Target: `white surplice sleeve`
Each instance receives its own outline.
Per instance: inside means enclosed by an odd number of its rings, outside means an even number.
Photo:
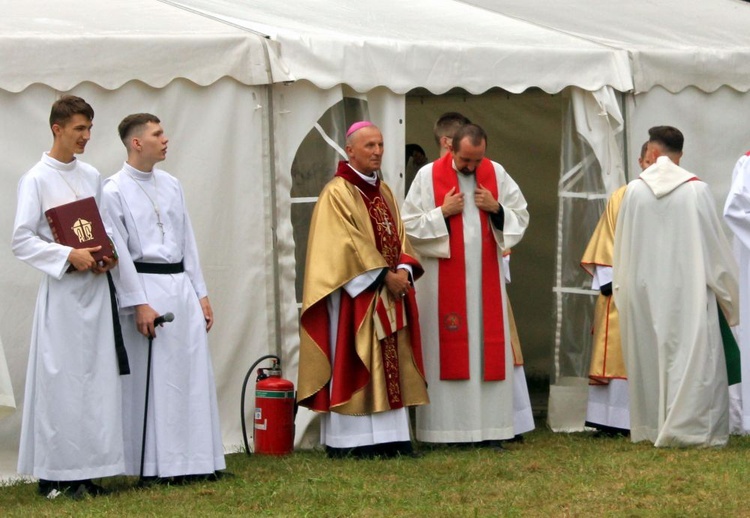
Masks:
[[[504,223],[502,231],[492,227],[497,241],[502,250],[507,250],[517,245],[523,237],[529,223],[529,214],[527,208],[527,203],[520,189],[516,183],[499,163],[492,162],[494,167],[497,180],[499,202],[504,210]]]
[[[126,225],[122,197],[115,179],[107,179],[105,183],[102,195],[103,216],[107,219],[112,228],[112,236],[118,256],[118,266],[110,271],[116,288],[119,308],[125,308],[148,303],[148,301],[142,281],[136,270],[127,244],[130,236]]]
[[[737,325],[739,321],[739,299],[738,268],[730,246],[721,227],[719,218],[717,216],[715,204],[709,187],[704,182],[694,182],[699,201],[698,208],[699,220],[704,238],[704,250],[706,270],[706,284],[716,296],[717,300],[724,311],[729,326]]]
[[[26,263],[52,277],[58,279],[62,278],[70,264],[67,260],[73,248],[61,245],[53,241],[44,239],[40,235],[41,225],[48,225],[43,215],[42,194],[37,178],[28,174],[20,179],[17,194],[17,208],[12,239],[12,250],[15,256]]]
[[[419,170],[411,186],[403,205],[401,213],[405,230],[410,242],[419,255],[425,257],[450,258],[450,237],[446,221],[440,207],[436,207],[432,179],[432,164],[428,164]]]

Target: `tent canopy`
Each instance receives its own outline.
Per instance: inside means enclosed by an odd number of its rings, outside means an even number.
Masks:
[[[631,76],[626,52],[551,30],[532,23],[462,4],[453,0],[383,0],[366,4],[335,0],[311,4],[306,0],[288,0],[272,3],[259,0],[178,0],[174,3],[267,35],[280,44],[282,58],[295,78],[307,80],[324,90],[345,83],[361,93],[383,85],[396,93],[405,93],[416,87],[423,87],[434,93],[443,93],[458,86],[476,95],[496,86],[516,94],[534,86],[553,94],[568,86],[577,86],[590,92],[608,85],[623,92],[632,89]]]
[[[604,0],[593,4],[588,0],[568,0],[563,3],[553,0],[461,0],[467,4],[483,8],[490,14],[500,14],[589,41],[630,52],[635,93],[647,91],[660,85],[674,94],[692,85],[706,92],[712,92],[724,85],[742,92],[750,91],[750,11],[750,3],[739,0],[661,0],[657,2],[643,1],[623,3],[615,0]]]
[[[84,81],[92,82],[112,91],[133,79],[153,87],[162,87],[177,78],[184,78],[202,86],[212,84],[222,77],[228,76],[246,85],[257,85],[290,79],[277,59],[275,44],[256,34],[156,0],[129,0],[31,1],[0,0],[3,15],[0,20],[0,89],[18,93],[32,84],[40,83],[61,91],[67,91]]]

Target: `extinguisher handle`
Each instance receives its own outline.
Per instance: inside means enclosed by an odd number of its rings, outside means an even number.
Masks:
[[[240,414],[243,438],[246,454],[251,455],[247,436],[247,432],[245,416],[245,401],[247,385],[250,377],[252,374],[256,366],[262,361],[269,359],[275,359],[278,363],[281,359],[277,356],[268,354],[263,356],[254,362],[246,373],[242,386],[240,406],[241,406]]]

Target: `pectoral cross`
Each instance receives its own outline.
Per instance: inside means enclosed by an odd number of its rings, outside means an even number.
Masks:
[[[155,208],[155,212],[157,219],[157,225],[159,228],[161,232],[162,236],[162,243],[164,243],[165,235],[164,225],[162,221],[161,222],[160,212],[156,209]]]

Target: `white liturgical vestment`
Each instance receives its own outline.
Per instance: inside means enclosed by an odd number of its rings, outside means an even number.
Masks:
[[[153,350],[144,475],[166,477],[193,474],[208,474],[225,468],[214,378],[204,317],[199,301],[207,292],[200,266],[198,252],[181,185],[176,178],[159,169],[146,174],[125,163],[121,171],[104,181],[104,200],[116,230],[127,244],[128,254],[121,254],[121,270],[118,285],[122,329],[131,364],[132,376],[123,382],[123,401],[126,465],[128,474],[139,474],[140,465],[148,343],[148,339],[137,331],[134,311],[128,307],[146,301],[158,314],[174,313],[174,321],[156,329]],[[136,273],[131,261],[136,262],[164,264],[184,263],[184,272],[169,274]]]
[[[629,184],[618,216],[615,239],[613,292],[620,312],[624,355],[629,379],[632,441],[651,441],[656,446],[722,446],[728,441],[728,400],[727,371],[719,325],[717,300],[731,325],[736,324],[738,311],[737,270],[731,249],[722,229],[709,187],[692,174],[676,165],[665,156],[661,156],[635,180]]]
[[[18,467],[19,473],[50,480],[80,480],[121,474],[124,470],[121,407],[121,387],[115,348],[110,293],[106,275],[89,271],[66,273],[71,248],[55,243],[44,213],[47,209],[87,197],[94,196],[101,210],[101,179],[96,169],[77,160],[63,164],[44,153],[40,162],[21,178],[18,188],[18,201],[12,243],[16,257],[44,273],[38,293],[32,330],[25,390]],[[104,223],[108,224],[106,212],[102,210]],[[113,236],[116,247],[119,241]]]
[[[415,287],[419,307],[425,369],[431,404],[417,408],[417,438],[421,441],[438,443],[504,440],[534,428],[526,382],[521,369],[514,368],[506,302],[503,251],[516,245],[524,235],[529,220],[525,200],[516,183],[499,164],[492,162],[497,182],[499,201],[504,210],[504,226],[501,231],[493,227],[497,250],[500,285],[492,288],[502,292],[505,341],[505,379],[501,381],[484,381],[482,374],[483,341],[482,332],[482,260],[479,210],[473,202],[476,181],[473,175],[457,174],[460,192],[465,193],[463,221],[466,280],[466,303],[470,378],[463,380],[440,380],[439,323],[438,314],[439,272],[438,259],[450,257],[450,235],[440,207],[436,207],[433,183],[433,164],[426,165],[418,172],[402,208],[402,216],[407,234],[412,245],[419,254],[425,273]]]

